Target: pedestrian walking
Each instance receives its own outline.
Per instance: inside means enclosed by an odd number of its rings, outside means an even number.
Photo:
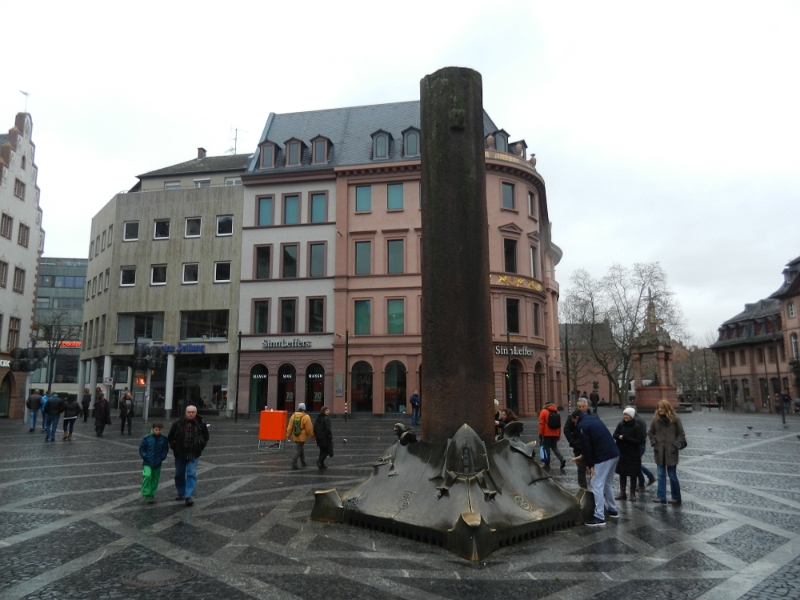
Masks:
[[[44,390],[41,390],[42,401],[41,405],[42,419],[42,430],[45,431],[47,430],[46,425],[46,414],[45,410],[46,404],[48,400],[48,396],[45,394]]]
[[[645,491],[645,485],[649,486],[656,482],[656,479],[652,472],[646,467],[642,460],[641,470],[638,476],[638,491]],[[646,450],[647,442],[647,434],[648,428],[646,422],[642,418],[637,411],[634,415],[634,421],[639,428],[641,433],[642,443],[640,447],[640,456],[643,456]],[[645,477],[647,477],[647,483],[645,484]]]
[[[593,390],[589,396],[589,400],[591,404],[593,414],[598,415],[598,409],[600,398],[597,390]]]
[[[595,503],[594,516],[584,523],[589,526],[600,526],[605,524],[605,509],[607,508],[609,518],[618,518],[619,514],[613,491],[613,481],[616,465],[619,459],[619,451],[607,427],[593,414],[583,413],[578,418],[578,429],[582,453],[582,457],[590,471],[592,478],[590,483]],[[577,463],[577,458],[572,460]]]
[[[83,414],[83,422],[86,423],[88,419],[89,413],[89,409],[91,402],[91,395],[88,388],[85,388],[84,391],[81,403]]]
[[[323,470],[327,468],[324,463],[328,456],[334,456],[333,445],[333,439],[331,426],[330,411],[329,407],[323,406],[316,418],[313,427],[314,434],[319,451],[319,458],[316,463],[319,469]]]
[[[545,469],[549,469],[552,453],[560,460],[560,469],[564,470],[566,463],[565,459],[558,448],[558,442],[561,436],[561,418],[555,406],[552,402],[546,402],[539,415],[539,426],[538,430],[540,442],[545,449],[547,458],[544,464]]]
[[[72,395],[68,395],[64,402],[63,411],[63,440],[71,442],[75,423],[81,412],[81,407],[77,400],[77,397]]]
[[[411,424],[419,426],[420,425],[421,405],[421,399],[419,395],[417,390],[415,390],[410,397],[409,400],[412,409],[411,420]]]
[[[641,474],[641,460],[640,447],[645,441],[644,435],[634,419],[636,411],[632,406],[624,409],[622,419],[615,429],[613,436],[619,450],[620,456],[615,471],[620,477],[620,493],[614,499],[619,500],[627,500],[636,501],[636,480]],[[627,483],[630,479],[630,496],[627,495]]]
[[[110,408],[108,401],[106,400],[104,392],[100,391],[94,406],[95,431],[98,437],[102,437],[106,425],[111,425]]]
[[[163,427],[162,422],[154,422],[148,435],[144,436],[139,448],[139,453],[143,461],[142,483],[141,492],[144,500],[148,503],[154,503],[157,489],[159,483],[162,463],[167,458],[169,451],[169,443],[167,438],[162,435]]]
[[[310,418],[306,412],[306,407],[304,403],[298,403],[298,410],[294,412],[288,423],[287,430],[287,438],[295,442],[295,451],[291,463],[291,469],[296,470],[299,468],[297,464],[299,460],[303,468],[307,466],[304,455],[304,445],[307,439],[315,436],[313,426]]]
[[[676,470],[679,459],[679,450],[686,447],[686,441],[684,429],[680,420],[675,413],[673,408],[667,400],[660,400],[657,404],[657,410],[649,427],[648,436],[654,451],[657,468],[657,498],[653,501],[660,504],[666,504],[666,478],[669,477],[670,485],[670,504],[681,505],[681,497],[680,486]]]
[[[45,406],[45,414],[46,418],[45,429],[45,442],[55,440],[55,433],[57,429],[60,416],[64,409],[64,400],[56,394],[52,394]]]
[[[197,481],[196,474],[200,457],[209,440],[209,434],[207,425],[197,413],[197,407],[188,404],[184,415],[177,420],[171,427],[168,438],[169,445],[172,449],[175,459],[175,484],[177,492],[176,500],[185,502],[186,506],[194,505],[193,496]]]
[[[42,396],[39,390],[33,389],[30,394],[25,403],[26,407],[29,411],[29,432],[35,432],[38,414],[42,407]]]
[[[134,403],[130,393],[126,392],[119,403],[119,415],[121,422],[121,430],[120,434],[124,436],[125,427],[127,423],[128,434],[132,436],[132,421],[134,414]]]

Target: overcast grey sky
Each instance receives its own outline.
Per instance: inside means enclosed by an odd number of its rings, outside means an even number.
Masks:
[[[554,240],[565,252],[556,275],[564,291],[575,268],[601,276],[612,263],[660,261],[681,304],[689,331],[700,339],[749,303],[777,290],[784,264],[800,254],[800,117],[798,111],[800,60],[800,5],[795,2],[561,2],[507,1],[489,6],[484,2],[305,2],[301,3],[146,1],[124,6],[106,2],[0,1],[4,63],[0,83],[0,130],[6,131],[26,102],[19,90],[29,91],[28,111],[32,113],[48,256],[84,256],[88,251],[90,219],[117,192],[132,187],[136,175],[193,158],[199,145],[215,156],[228,152],[238,127],[238,153],[251,153],[270,113],[419,99],[419,79],[445,65],[468,66],[483,73],[485,110],[515,139],[525,138],[547,185]]]

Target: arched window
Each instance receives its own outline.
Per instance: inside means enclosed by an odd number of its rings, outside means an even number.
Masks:
[[[353,366],[351,371],[352,375],[351,388],[352,412],[372,412],[372,406],[373,392],[372,388],[373,380],[373,371],[371,365],[364,361],[358,361]]]
[[[406,401],[406,367],[401,361],[391,361],[386,367],[384,381],[384,413],[397,412],[403,413],[407,412]]]
[[[296,370],[294,366],[290,364],[284,364],[279,367],[278,374],[278,395],[277,404],[278,410],[285,410],[289,412],[294,412],[296,405],[296,397],[295,393],[296,389]]]
[[[372,135],[373,142],[372,155],[374,160],[381,160],[389,158],[390,150],[390,137],[388,133],[384,131],[378,131]]]
[[[508,152],[508,138],[506,134],[498,131],[495,135],[495,144],[497,152]]]
[[[312,363],[306,367],[306,406],[309,411],[319,412],[322,407],[325,403],[324,388],[324,383],[325,371],[323,366],[317,363]]]
[[[258,364],[253,366],[250,373],[249,406],[249,412],[261,412],[267,405],[268,379],[269,372],[266,366]]]
[[[420,154],[419,139],[419,132],[415,130],[410,130],[404,133],[404,154],[406,157],[411,156],[417,156]]]

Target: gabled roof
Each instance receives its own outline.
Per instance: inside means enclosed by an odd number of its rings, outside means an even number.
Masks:
[[[270,142],[276,145],[275,168],[259,169],[259,151],[254,154],[248,168],[248,173],[305,170],[367,164],[372,162],[372,135],[380,130],[386,131],[396,140],[402,140],[402,134],[410,128],[420,129],[420,101],[403,102],[282,114],[270,113],[259,143]],[[304,153],[301,166],[285,167],[283,157],[284,141],[294,137],[307,142],[319,135],[329,138],[333,146],[328,162],[322,165],[310,165],[310,154]],[[419,161],[419,155],[403,157],[402,144],[394,142],[389,149],[388,160],[393,161]],[[484,110],[484,136],[498,129]]]
[[[201,174],[224,171],[243,171],[247,166],[250,155],[241,154],[212,157],[198,158],[167,167],[142,174],[137,176],[140,179],[154,177],[161,177],[169,175],[183,175],[196,173]]]
[[[780,313],[780,301],[775,299],[768,298],[759,301],[755,303],[745,304],[745,310],[731,318],[725,321],[722,325],[734,324],[746,321],[769,317]]]
[[[798,257],[789,262],[783,272],[784,278],[784,282],[780,288],[769,297],[774,298],[783,299],[800,294],[800,257]]]

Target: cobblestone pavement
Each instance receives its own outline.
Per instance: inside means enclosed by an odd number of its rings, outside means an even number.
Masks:
[[[101,438],[94,436],[91,425],[78,422],[73,442],[44,443],[41,431],[30,433],[21,421],[0,421],[0,599],[89,598],[129,599],[154,597],[234,599],[469,599],[542,598],[576,600],[587,598],[702,599],[706,600],[800,598],[800,415],[790,415],[785,428],[777,415],[734,415],[717,411],[681,415],[689,439],[678,469],[684,501],[681,507],[655,505],[653,486],[633,502],[621,502],[621,518],[599,529],[580,526],[496,551],[481,562],[471,563],[444,549],[353,527],[308,521],[314,490],[336,488],[343,493],[368,476],[371,463],[393,442],[392,421],[367,417],[333,421],[337,452],[323,475],[314,467],[290,471],[291,449],[258,451],[256,420],[211,419],[211,443],[201,459],[194,507],[175,502],[172,458],[165,463],[155,505],[142,504],[139,492],[141,467],[136,448],[147,427],[137,421],[134,436],[121,436],[114,426]],[[555,477],[566,489],[577,490],[574,466]],[[613,429],[622,413],[602,408],[600,417]],[[524,419],[527,439],[534,438],[535,423]],[[308,447],[307,457],[313,466],[317,448]],[[649,451],[645,461],[654,469]]]

